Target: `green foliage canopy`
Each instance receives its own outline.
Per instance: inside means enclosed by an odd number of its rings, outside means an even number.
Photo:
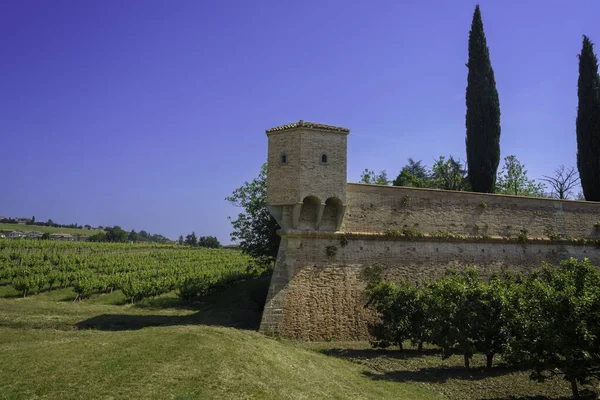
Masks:
[[[239,242],[240,247],[243,252],[257,258],[264,258],[267,260],[274,260],[277,255],[280,239],[276,232],[280,228],[275,219],[270,213],[266,204],[266,183],[267,165],[265,162],[262,166],[258,177],[249,182],[245,182],[242,186],[234,191],[231,196],[225,198],[233,205],[242,208],[243,212],[239,213],[236,219],[231,220],[233,230],[231,234],[231,240]]]
[[[534,179],[529,179],[524,165],[520,163],[518,159],[513,154],[504,158],[505,163],[497,180],[496,193],[512,195],[540,197],[544,195],[545,184],[541,183],[536,183]]]

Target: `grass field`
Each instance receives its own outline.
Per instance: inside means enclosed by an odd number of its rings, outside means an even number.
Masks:
[[[38,398],[51,399],[109,398],[122,399],[341,399],[438,399],[443,397],[417,384],[375,381],[367,376],[369,368],[303,348],[301,344],[267,338],[255,332],[260,316],[260,304],[269,280],[263,278],[240,284],[192,309],[179,306],[178,299],[170,294],[134,305],[120,305],[126,301],[120,292],[97,296],[83,302],[72,303],[73,294],[69,289],[46,292],[23,299],[9,287],[0,285],[0,351],[0,399]]]
[[[0,231],[4,230],[17,231],[27,232],[31,231],[35,231],[53,233],[67,233],[75,235],[76,234],[89,236],[94,234],[100,232],[100,230],[95,230],[68,228],[61,228],[35,225],[15,224],[0,223]]]
[[[184,307],[174,292],[130,306],[120,291],[94,296],[87,300],[73,303],[74,294],[71,289],[54,290],[23,298],[8,285],[0,283],[0,399],[80,399],[108,398],[123,399],[423,399],[558,399],[569,394],[568,386],[559,379],[543,384],[529,382],[527,371],[516,371],[499,367],[490,372],[483,371],[484,360],[476,358],[469,373],[462,368],[462,357],[455,357],[442,361],[436,349],[426,349],[424,353],[372,350],[367,343],[341,342],[306,343],[268,338],[256,333],[269,280],[265,276],[236,284],[220,293],[208,297],[195,307]]]

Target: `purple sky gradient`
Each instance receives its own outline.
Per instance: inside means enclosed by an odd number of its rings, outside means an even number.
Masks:
[[[393,179],[410,156],[429,165],[438,155],[465,157],[465,95],[468,34],[475,2],[438,0],[370,1],[133,1],[40,1],[14,0],[0,4],[0,149],[3,161],[0,170],[0,216],[35,216],[39,220],[98,225],[120,225],[125,229],[144,229],[176,239],[181,232],[215,236],[227,244],[231,227],[227,218],[238,211],[223,199],[244,182],[256,177],[268,151],[265,129],[301,119],[349,128],[348,181],[358,181],[362,169],[386,170]],[[535,0],[483,1],[480,5],[498,87],[502,116],[501,157],[513,154],[526,165],[532,179],[551,173],[559,164],[576,165],[575,129],[578,59],[583,33],[600,42],[600,3],[596,0]]]

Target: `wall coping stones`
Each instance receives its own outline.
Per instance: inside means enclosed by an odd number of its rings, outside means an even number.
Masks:
[[[388,232],[334,232],[307,230],[281,229],[276,232],[281,237],[295,238],[341,240],[342,238],[360,240],[397,241],[430,242],[452,242],[475,243],[497,243],[531,245],[540,244],[549,245],[576,245],[583,246],[600,247],[600,238],[591,238],[551,239],[547,237],[529,237],[525,240],[520,239],[516,236],[510,237],[491,235],[484,236],[451,234],[453,235],[445,237],[443,233],[437,234],[421,234],[413,236]]]
[[[355,183],[347,182],[347,187],[348,191],[370,193],[390,193],[395,190],[398,191],[406,191],[444,193],[455,196],[474,197],[484,196],[492,198],[500,198],[523,199],[534,201],[556,202],[583,205],[587,205],[596,208],[600,206],[600,202],[577,200],[560,199],[541,197],[521,196],[501,194],[491,193],[486,193],[463,191],[458,191],[427,188],[420,188],[405,186],[389,186],[369,184]]]

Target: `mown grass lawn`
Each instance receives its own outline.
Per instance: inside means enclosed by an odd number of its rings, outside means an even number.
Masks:
[[[269,278],[265,277],[238,284],[194,307],[183,306],[174,292],[130,306],[120,291],[73,303],[75,295],[71,289],[54,290],[23,298],[6,283],[0,283],[0,399],[238,399],[470,399],[521,400],[568,399],[570,394],[568,384],[559,378],[540,384],[529,380],[529,372],[510,369],[499,363],[490,371],[484,369],[485,357],[474,357],[471,370],[466,372],[458,355],[443,361],[437,349],[428,347],[421,353],[409,348],[403,351],[371,349],[368,342],[323,342],[311,343],[269,338],[256,333]]]
[[[305,348],[305,344],[264,337],[254,331],[260,318],[260,297],[269,281],[263,279],[244,283],[210,298],[195,308],[182,307],[173,293],[133,305],[124,305],[124,297],[120,292],[94,297],[86,301],[72,303],[74,295],[70,289],[56,290],[22,298],[4,283],[0,286],[0,399],[316,399],[437,399],[444,398],[434,389],[418,383],[373,380],[371,368]]]

